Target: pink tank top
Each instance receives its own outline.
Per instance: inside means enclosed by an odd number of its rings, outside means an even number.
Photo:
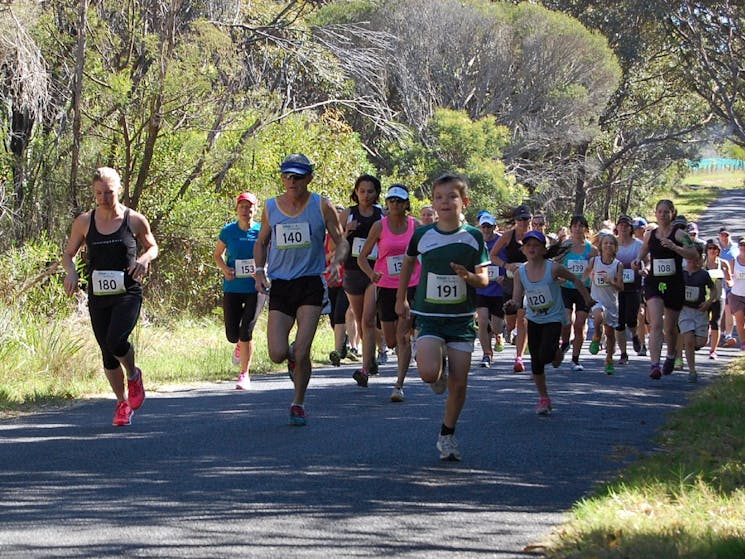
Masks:
[[[388,226],[388,217],[381,218],[381,231],[378,243],[378,256],[373,270],[382,274],[381,279],[377,282],[377,286],[385,288],[398,288],[400,271],[407,248],[415,229],[414,217],[408,216],[407,229],[403,234],[393,234]],[[417,259],[408,287],[416,286],[419,282],[421,265]]]

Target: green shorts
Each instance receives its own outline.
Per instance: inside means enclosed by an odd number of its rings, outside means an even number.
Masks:
[[[428,337],[436,338],[441,340],[445,343],[458,349],[467,347],[463,344],[470,344],[472,350],[473,344],[477,335],[477,331],[473,316],[463,317],[435,317],[416,315],[416,320],[417,338]]]

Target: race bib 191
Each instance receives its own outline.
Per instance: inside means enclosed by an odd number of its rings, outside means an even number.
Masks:
[[[425,300],[430,303],[447,304],[457,304],[466,301],[467,297],[466,284],[464,280],[456,275],[441,275],[429,272],[427,278],[427,284]]]
[[[98,296],[122,294],[126,292],[124,281],[124,271],[112,271],[94,270],[91,277],[93,294]]]
[[[654,276],[671,276],[675,274],[676,267],[675,266],[675,259],[671,258],[667,258],[663,259],[653,259],[653,272]]]
[[[276,246],[280,249],[286,249],[307,248],[311,245],[310,228],[309,223],[304,222],[300,223],[291,223],[277,224],[275,229],[276,233]]]
[[[255,273],[255,262],[253,258],[249,259],[239,259],[235,260],[235,278],[241,279],[251,277],[251,275]]]

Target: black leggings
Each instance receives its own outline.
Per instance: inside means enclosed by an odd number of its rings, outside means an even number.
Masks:
[[[527,320],[527,328],[528,342],[531,359],[531,372],[535,375],[542,375],[545,371],[545,365],[552,362],[556,355],[556,352],[559,347],[559,341],[561,334],[562,322],[553,322],[542,324]]]
[[[617,331],[624,331],[627,327],[632,328],[636,328],[639,309],[641,304],[640,292],[632,291],[634,292],[621,292],[618,294],[619,308],[619,325],[614,329]]]
[[[331,310],[329,317],[332,328],[339,324],[345,324],[346,320],[346,313],[349,307],[349,303],[347,295],[342,286],[336,287],[328,287],[328,293],[331,306]]]
[[[142,303],[142,298],[141,294],[126,293],[121,295],[112,295],[111,301],[103,305],[89,302],[89,312],[95,337],[101,349],[104,367],[108,370],[116,369],[121,365],[117,357],[125,357],[131,348],[128,338],[135,326],[139,317]]]
[[[254,328],[266,300],[266,296],[256,293],[239,293],[223,292],[223,311],[226,335],[229,342],[234,343],[240,341],[244,342],[251,341]]]

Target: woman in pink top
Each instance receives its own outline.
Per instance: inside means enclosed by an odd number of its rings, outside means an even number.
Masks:
[[[388,215],[372,225],[365,244],[362,249],[358,258],[359,267],[377,287],[377,307],[386,343],[389,348],[397,347],[398,375],[390,400],[396,402],[403,401],[404,397],[402,387],[408,370],[411,357],[411,333],[414,320],[399,318],[395,311],[396,292],[399,285],[400,270],[407,247],[415,229],[422,224],[418,220],[407,214],[410,209],[409,194],[405,185],[393,184],[389,189],[385,198]],[[420,266],[418,262],[409,282],[407,295],[410,302],[413,300],[416,286],[419,282]],[[378,256],[373,269],[367,259],[377,242]]]

